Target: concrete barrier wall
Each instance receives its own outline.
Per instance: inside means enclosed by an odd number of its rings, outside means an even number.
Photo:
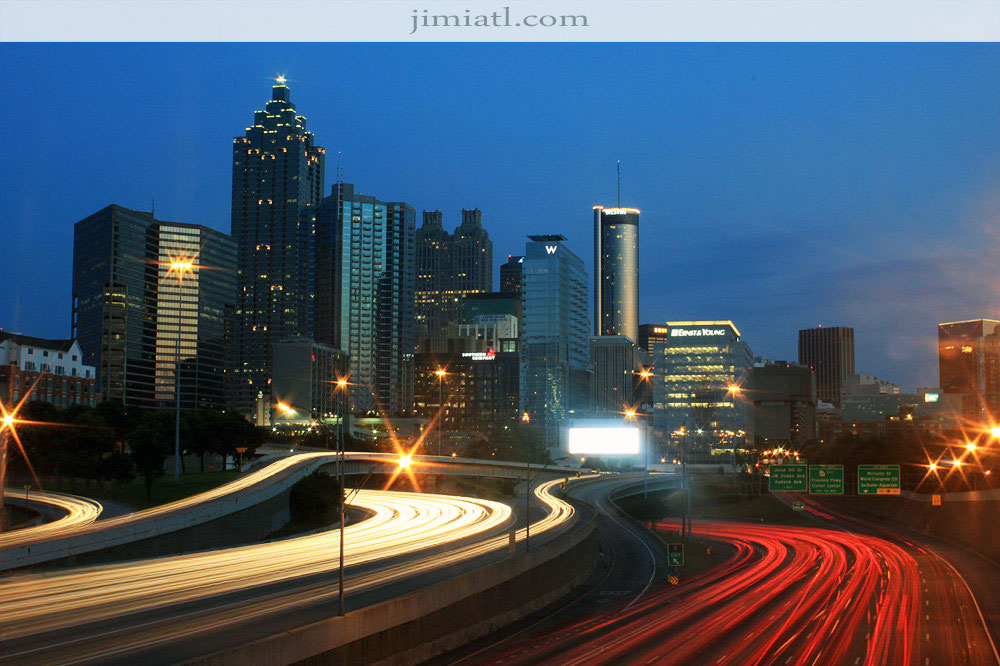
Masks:
[[[598,541],[593,520],[526,554],[510,557],[492,565],[456,577],[411,594],[350,612],[345,617],[333,617],[290,631],[186,662],[190,666],[246,666],[374,664],[381,666],[410,666],[496,630],[558,599],[586,579],[595,563]]]
[[[83,561],[82,555],[102,550],[119,549],[115,552],[125,552],[124,546],[146,541],[136,552],[143,552],[147,547],[150,554],[163,554],[167,552],[181,552],[173,546],[183,541],[172,537],[163,541],[164,551],[158,551],[152,539],[184,531],[195,535],[194,527],[214,523],[214,527],[200,533],[211,539],[217,530],[228,531],[222,519],[228,516],[233,525],[242,528],[248,527],[237,515],[271,500],[277,500],[262,511],[273,516],[284,516],[287,522],[287,497],[290,487],[319,467],[323,462],[315,461],[287,471],[272,483],[255,486],[226,497],[148,520],[138,520],[108,529],[102,529],[100,523],[96,523],[88,530],[66,537],[8,548],[0,551],[0,571],[31,566],[53,561],[70,562]],[[213,542],[194,542],[192,548],[203,549],[213,547]],[[273,525],[275,521],[268,519],[265,526]]]
[[[209,521],[144,539],[128,542],[102,549],[94,550],[36,564],[31,568],[66,567],[162,556],[235,546],[263,540],[267,535],[279,529],[287,523],[290,517],[288,497],[291,489],[287,489],[280,494],[236,512]]]

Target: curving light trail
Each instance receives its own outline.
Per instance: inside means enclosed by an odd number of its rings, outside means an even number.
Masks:
[[[557,664],[561,666],[727,664],[810,666],[841,664],[904,666],[943,663],[938,657],[947,655],[947,664],[998,665],[982,625],[969,616],[970,597],[943,577],[939,579],[904,546],[879,537],[821,528],[759,525],[703,520],[695,522],[694,536],[731,545],[732,551],[722,563],[684,580],[678,587],[663,587],[632,606],[622,606],[550,630],[472,663]],[[930,626],[931,606],[935,615],[947,619]],[[659,529],[677,529],[678,525],[661,522]]]
[[[3,491],[5,497],[31,501],[47,505],[67,514],[53,521],[30,527],[0,533],[0,549],[17,546],[48,539],[59,538],[75,533],[97,520],[102,510],[101,504],[95,500],[49,491],[26,491],[7,488]]]
[[[146,648],[185,635],[218,630],[262,615],[293,611],[297,607],[331,598],[337,593],[327,582],[317,583],[314,575],[336,571],[339,533],[333,530],[311,535],[230,549],[13,577],[0,582],[0,617],[4,618],[0,635],[0,661],[31,664],[64,663]],[[345,528],[345,555],[348,571],[346,590],[349,595],[504,550],[509,540],[503,529],[513,521],[509,506],[485,500],[402,492],[361,490],[353,503],[370,511],[371,517]],[[535,496],[546,508],[546,516],[532,524],[532,539],[556,533],[574,517],[573,507],[550,493],[559,480],[536,486]],[[61,633],[87,623],[103,628],[100,642],[87,636],[65,639]],[[154,610],[166,615],[152,622],[141,619]],[[253,598],[232,602],[232,593],[247,593]],[[23,646],[5,650],[4,641]]]
[[[158,607],[166,603],[177,604],[253,587],[268,585],[336,569],[339,531],[333,530],[307,536],[222,550],[19,576],[0,583],[0,616],[4,619],[1,637],[8,638]],[[345,528],[345,563],[350,567],[469,537],[501,526],[512,517],[509,506],[491,501],[382,491],[360,491],[354,505],[374,512],[372,517]]]

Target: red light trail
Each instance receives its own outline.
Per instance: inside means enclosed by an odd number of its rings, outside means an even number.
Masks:
[[[947,664],[996,665],[998,661],[980,618],[974,616],[972,598],[941,557],[875,536],[822,528],[763,525],[701,520],[695,523],[693,537],[728,545],[731,552],[722,563],[681,580],[680,586],[661,587],[631,606],[621,605],[563,626],[553,627],[527,641],[478,656],[464,663],[551,664],[570,666],[613,664],[673,665],[714,664],[813,666],[843,664],[863,666]],[[677,530],[680,524],[669,522],[656,525],[658,530]]]

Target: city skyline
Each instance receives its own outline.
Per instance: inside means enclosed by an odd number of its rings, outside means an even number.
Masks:
[[[0,326],[26,334],[60,338],[70,333],[64,310],[46,304],[69,301],[73,222],[111,203],[147,210],[156,198],[156,218],[208,226],[228,233],[231,169],[229,144],[274,82],[268,74],[286,73],[297,105],[329,156],[342,151],[346,180],[425,210],[483,209],[497,255],[518,254],[527,234],[561,232],[587,263],[592,205],[614,200],[616,158],[623,161],[622,200],[644,211],[640,255],[640,324],[682,319],[732,319],[758,354],[794,360],[796,330],[821,324],[851,326],[857,331],[857,368],[907,386],[936,384],[936,327],[939,322],[996,316],[1000,301],[989,277],[988,253],[996,247],[996,192],[1000,178],[1000,131],[987,118],[998,93],[959,73],[971,58],[996,62],[997,49],[866,46],[840,48],[771,46],[751,52],[737,47],[587,47],[585,61],[573,63],[574,46],[477,47],[459,71],[440,70],[444,53],[433,48],[375,47],[227,47],[3,46],[10,81],[39,116],[35,124],[5,119],[22,131],[3,140],[24,162],[0,198],[8,214],[0,229],[16,242],[2,246],[0,262],[27,273],[41,257],[56,269],[50,279],[22,287],[0,305]],[[337,104],[328,84],[349,80],[320,71],[322,58],[342,52],[350,59],[373,59],[376,82],[403,81],[401,99],[377,104]],[[650,82],[638,74],[629,83],[615,80],[615,66],[644,57],[671,68],[673,96],[646,89],[637,107],[615,99]],[[448,92],[437,119],[418,108],[427,66]],[[503,80],[518,87],[495,93],[483,75],[499,54],[521,66]],[[573,104],[592,82],[619,86],[584,112]],[[904,67],[915,63],[952,71],[931,82]],[[112,76],[94,64],[110,52],[122,54]],[[557,101],[539,96],[558,77],[570,78],[556,87]],[[32,49],[48,48],[53,56],[33,63]],[[733,61],[745,65],[743,74],[725,74]],[[195,90],[199,114],[185,113]],[[871,60],[868,72],[852,71],[861,59]],[[516,126],[529,129],[507,148]],[[114,146],[95,138],[114,130]],[[62,159],[49,159],[55,141]],[[211,52],[210,65],[193,64]],[[920,134],[942,125],[949,131]]]

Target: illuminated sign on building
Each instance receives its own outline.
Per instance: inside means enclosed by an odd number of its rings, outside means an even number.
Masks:
[[[493,348],[489,348],[486,352],[466,352],[462,353],[462,357],[475,361],[495,360],[496,356],[496,352]]]
[[[547,254],[551,255],[555,253],[559,247],[554,245],[550,246],[551,245],[546,245],[545,247]]]
[[[692,337],[715,336],[719,336],[726,335],[726,329],[712,329],[708,328],[694,329],[685,329],[675,328],[670,330],[670,337]]]
[[[938,402],[940,395],[937,393],[924,393],[924,401],[927,403],[934,403]]]

